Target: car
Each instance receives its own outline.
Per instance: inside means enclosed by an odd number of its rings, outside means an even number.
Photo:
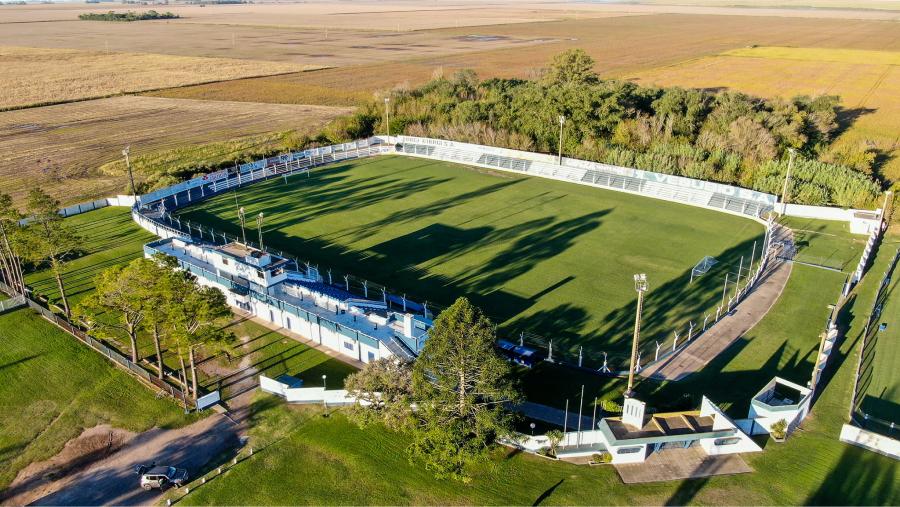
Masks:
[[[162,489],[168,486],[180,487],[188,481],[188,474],[186,469],[169,466],[159,466],[152,464],[150,465],[136,465],[134,468],[136,474],[140,476],[140,486],[145,490],[150,490],[154,488]]]

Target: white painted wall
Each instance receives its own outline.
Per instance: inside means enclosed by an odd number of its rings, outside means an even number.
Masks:
[[[849,424],[844,424],[841,431],[840,440],[843,442],[858,446],[890,457],[895,459],[900,460],[900,441],[853,426]]]

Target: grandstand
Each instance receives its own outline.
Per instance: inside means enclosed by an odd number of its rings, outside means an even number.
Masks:
[[[405,136],[399,136],[396,147],[398,153],[454,162],[548,178],[557,179],[642,195],[649,197],[709,208],[745,216],[760,218],[774,209],[775,196],[727,185],[573,159],[563,158],[560,165],[555,158],[539,154],[461,143]]]

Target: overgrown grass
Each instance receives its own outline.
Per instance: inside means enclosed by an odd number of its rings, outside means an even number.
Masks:
[[[449,305],[458,296],[466,295],[502,324],[501,335],[518,338],[519,332],[536,333],[554,341],[554,352],[574,359],[583,344],[590,365],[599,362],[601,350],[619,354],[628,347],[635,303],[632,274],[647,272],[652,288],[645,301],[646,331],[649,340],[670,341],[674,330],[686,334],[689,319],[698,322],[720,302],[725,274],[730,271],[733,283],[742,255],[745,278],[755,242],[758,261],[763,227],[754,221],[707,210],[583,186],[475,169],[448,163],[398,157],[382,157],[315,170],[312,175],[273,180],[228,193],[182,210],[182,218],[240,236],[234,199],[252,215],[265,213],[265,245],[319,265],[323,276],[332,267],[335,282],[346,272],[389,286],[391,290],[437,307]],[[713,270],[689,284],[691,268],[706,254],[720,260]],[[247,235],[255,240],[257,233],[250,225]]]
[[[181,408],[171,401],[156,398],[154,392],[111,364],[103,357],[27,308],[0,315],[0,332],[2,339],[0,350],[0,489],[7,487],[19,471],[30,463],[47,459],[59,452],[67,441],[79,435],[83,429],[106,423],[112,426],[138,432],[155,426],[170,427],[180,426],[195,420],[196,416],[185,416]]]

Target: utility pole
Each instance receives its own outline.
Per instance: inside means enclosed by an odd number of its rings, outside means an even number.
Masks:
[[[264,215],[261,211],[257,217],[257,223],[259,238],[260,250],[264,252],[263,233],[263,221]]]
[[[794,161],[796,154],[796,150],[793,148],[788,148],[789,154],[789,161],[788,166],[783,185],[781,200],[782,202],[782,215],[786,214],[787,198],[787,194],[788,186],[793,166]]]
[[[385,97],[384,101],[385,105],[385,121],[387,136],[390,137],[391,133],[390,134],[389,112],[389,103],[390,99],[389,97]]]
[[[245,246],[247,243],[245,229],[245,208],[240,206],[238,213],[241,229],[242,237],[242,241]]]
[[[131,188],[133,197],[136,197],[136,189],[133,176],[132,168],[130,164],[130,160],[129,156],[130,150],[130,144],[121,152],[124,156],[127,169],[130,181]]]
[[[634,274],[634,283],[635,289],[638,295],[635,320],[633,339],[630,364],[627,388],[625,394],[626,397],[633,397],[633,392],[634,373],[637,366],[636,363],[640,335],[641,317],[644,293],[648,290],[648,284],[646,274]]]
[[[562,157],[563,135],[563,128],[565,121],[565,115],[559,115],[558,120],[560,125],[559,144],[558,149],[559,147],[558,165],[562,165]]]

